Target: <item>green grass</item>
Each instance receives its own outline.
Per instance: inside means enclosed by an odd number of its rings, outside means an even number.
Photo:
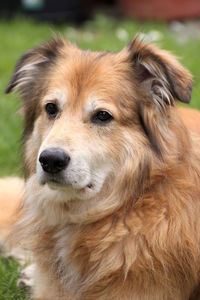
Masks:
[[[28,294],[24,289],[20,288],[16,288],[16,284],[19,276],[19,273],[21,269],[16,261],[13,260],[9,258],[3,258],[3,256],[0,260],[0,299],[3,300],[27,300],[29,299]]]
[[[30,48],[52,37],[55,33],[59,33],[65,38],[76,43],[83,49],[119,51],[125,44],[127,44],[137,32],[147,33],[152,30],[160,32],[161,37],[158,43],[161,47],[171,51],[176,55],[181,57],[181,62],[190,70],[194,77],[194,86],[191,107],[200,108],[200,57],[199,53],[200,45],[200,40],[194,38],[189,40],[183,44],[179,44],[174,36],[170,31],[166,23],[155,23],[151,22],[145,23],[141,23],[131,20],[117,20],[106,17],[102,15],[98,15],[93,21],[89,21],[79,28],[69,24],[56,27],[51,24],[40,24],[33,21],[24,19],[19,17],[10,22],[4,20],[0,20],[0,34],[1,38],[0,49],[0,143],[0,176],[15,175],[22,175],[21,166],[21,154],[20,137],[22,130],[22,117],[17,112],[20,107],[20,101],[16,94],[5,95],[4,91],[11,75],[16,62],[20,55]],[[27,299],[23,291],[16,288],[16,280],[18,275],[19,267],[17,263],[11,260],[2,258],[0,261],[0,300],[16,300]],[[118,39],[121,32],[122,34],[122,40]]]

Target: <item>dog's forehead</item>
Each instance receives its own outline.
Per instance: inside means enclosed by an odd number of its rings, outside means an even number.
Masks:
[[[117,95],[119,95],[123,81],[125,81],[127,76],[125,76],[127,67],[119,53],[83,51],[75,48],[65,55],[59,56],[49,75],[48,86],[48,93],[56,96],[54,98],[59,98],[62,103],[65,101],[76,103],[85,101],[87,98],[91,103],[91,95],[95,95],[95,103],[97,100],[96,94],[99,98],[116,99]]]

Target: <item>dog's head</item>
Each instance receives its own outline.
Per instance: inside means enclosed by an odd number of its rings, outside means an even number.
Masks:
[[[138,186],[136,173],[139,169],[140,176],[144,177],[146,156],[162,160],[166,150],[167,140],[173,125],[170,118],[170,111],[176,99],[186,103],[190,101],[192,85],[191,75],[176,60],[172,55],[151,45],[147,45],[136,38],[133,42],[118,53],[82,51],[75,46],[59,38],[58,38],[25,53],[19,61],[6,91],[19,90],[24,101],[25,125],[24,137],[25,145],[25,170],[27,177],[36,173],[38,181],[41,185],[47,185],[52,189],[68,189],[73,197],[84,198],[91,198],[100,192],[103,188],[112,189],[113,181],[118,176],[118,184],[124,179],[125,184],[131,188],[132,180],[125,178],[128,174],[132,176]]]

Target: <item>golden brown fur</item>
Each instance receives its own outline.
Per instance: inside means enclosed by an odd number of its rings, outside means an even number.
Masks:
[[[8,178],[0,179],[0,237],[3,238],[9,233],[10,227],[15,220],[16,218],[16,213],[15,213],[22,200],[24,184],[23,180],[15,177],[12,177]]]
[[[185,108],[181,107],[179,107],[179,112],[182,120],[187,128],[199,134],[200,134],[200,112],[196,110],[192,109]]]
[[[21,58],[6,92],[16,88],[20,91],[24,100],[25,120],[25,130],[24,134],[25,148],[24,156],[26,177],[25,199],[22,209],[24,216],[15,226],[14,241],[18,240],[33,251],[37,267],[35,277],[34,297],[38,300],[107,300],[186,300],[194,298],[200,279],[200,150],[200,137],[186,129],[180,118],[174,100],[189,102],[191,90],[191,75],[170,54],[135,39],[130,45],[118,53],[103,53],[83,51],[61,40],[56,40],[30,51]],[[39,180],[43,174],[37,163],[39,153],[48,147],[61,147],[70,153],[73,161],[74,157],[79,161],[81,172],[85,171],[85,178],[89,174],[96,190],[91,191],[89,181],[84,188],[75,188],[75,180],[65,187],[51,186],[48,180],[43,186]],[[96,107],[100,110],[110,111],[115,119],[106,125],[98,125],[91,121]],[[47,118],[44,107],[49,100],[60,105],[60,116],[52,121]],[[65,96],[54,96],[56,91],[61,91]],[[73,169],[70,174],[78,178]]]

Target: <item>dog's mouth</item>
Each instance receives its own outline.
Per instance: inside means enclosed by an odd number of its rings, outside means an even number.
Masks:
[[[39,172],[40,170],[37,173],[37,177],[39,185],[45,185],[52,190],[66,194],[66,198],[70,195],[71,195],[75,198],[83,199],[87,199],[92,197],[96,195],[99,191],[99,186],[94,177],[90,176],[87,173],[86,175],[81,173],[80,174],[76,174],[76,177],[73,173],[71,174],[63,174],[63,172],[61,172],[57,174],[49,174],[46,172]]]
[[[59,180],[55,178],[51,178],[49,179],[45,182],[44,183],[44,184],[48,184],[51,188],[56,189],[62,188],[62,189],[66,188],[70,188],[76,190],[80,192],[84,191],[88,189],[88,190],[92,190],[94,189],[94,185],[91,183],[90,183],[83,187],[78,188],[73,186],[73,184],[71,183],[67,183]]]

